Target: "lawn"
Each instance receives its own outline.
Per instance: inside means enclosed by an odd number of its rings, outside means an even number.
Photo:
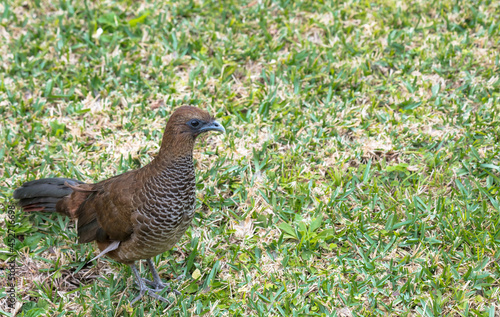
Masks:
[[[500,7],[496,1],[425,0],[325,1],[126,1],[10,0],[0,3],[0,201],[4,210],[0,217],[0,315],[25,316],[500,316]],[[226,127],[226,135],[211,134],[198,141],[195,151],[197,185],[197,212],[191,228],[173,249],[155,258],[161,276],[182,292],[181,296],[168,295],[171,305],[146,297],[132,306],[128,303],[138,294],[130,267],[105,258],[89,262],[98,252],[94,244],[78,244],[75,224],[56,214],[40,213],[24,214],[17,209],[13,226],[9,224],[7,210],[15,205],[11,193],[25,181],[57,175],[93,183],[147,164],[156,155],[166,121],[175,108],[188,104],[208,110]],[[8,262],[15,261],[16,306],[7,307]],[[9,251],[8,233],[15,233],[14,254]]]

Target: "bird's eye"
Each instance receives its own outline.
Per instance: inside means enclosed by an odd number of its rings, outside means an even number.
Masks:
[[[194,128],[197,128],[200,124],[200,122],[198,120],[194,119],[190,121],[189,120],[189,125]]]

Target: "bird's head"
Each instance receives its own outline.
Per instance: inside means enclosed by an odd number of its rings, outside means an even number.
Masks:
[[[225,128],[205,111],[201,109],[191,106],[182,106],[174,111],[169,120],[166,128],[172,128],[173,133],[184,136],[188,135],[194,138],[202,133],[210,131],[217,131],[225,133]]]
[[[192,153],[193,148],[196,137],[205,132],[212,131],[217,131],[225,133],[224,127],[218,122],[207,112],[201,109],[191,106],[182,106],[175,110],[168,121],[164,134],[162,144],[162,149],[166,148],[169,153],[185,154]]]

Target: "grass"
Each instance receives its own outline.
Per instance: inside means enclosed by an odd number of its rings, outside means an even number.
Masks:
[[[94,244],[78,245],[74,224],[56,214],[16,214],[15,226],[2,225],[1,259],[17,261],[15,310],[6,306],[6,264],[0,264],[0,314],[24,316],[250,316],[500,316],[500,141],[500,8],[495,1],[274,1],[170,1],[159,3],[136,1],[10,1],[0,3],[0,161],[0,203],[6,208],[13,205],[12,191],[26,181],[42,177],[65,176],[92,183],[147,164],[157,152],[167,118],[176,107],[188,103],[208,110],[223,122],[228,134],[207,136],[196,147],[198,211],[191,228],[174,249],[155,258],[161,276],[183,292],[168,305],[148,299],[129,306],[137,291],[129,268],[106,258],[86,264],[97,253]],[[9,253],[6,237],[9,229],[16,233],[15,254]],[[185,273],[183,282],[173,279]]]

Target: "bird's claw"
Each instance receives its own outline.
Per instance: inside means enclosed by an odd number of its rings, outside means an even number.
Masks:
[[[165,283],[161,282],[157,283],[158,282],[152,281],[144,278],[142,279],[145,283],[145,284],[149,285],[154,292],[160,292],[164,290],[165,288],[167,293],[172,292],[177,295],[181,295],[181,292],[177,291],[179,290],[173,289],[171,288],[169,283]]]
[[[151,288],[157,292],[161,291],[166,288],[168,292],[170,288],[169,286],[169,283],[164,283],[160,281],[161,282],[153,281],[149,280],[145,278],[141,278],[144,282],[146,284],[151,287]]]
[[[168,304],[170,304],[170,301],[169,301],[165,298],[161,296],[156,293],[157,291],[155,290],[144,286],[144,287],[140,289],[140,293],[136,298],[132,300],[130,304],[132,304],[143,297],[146,292],[148,293],[148,295],[156,299],[164,302]]]

